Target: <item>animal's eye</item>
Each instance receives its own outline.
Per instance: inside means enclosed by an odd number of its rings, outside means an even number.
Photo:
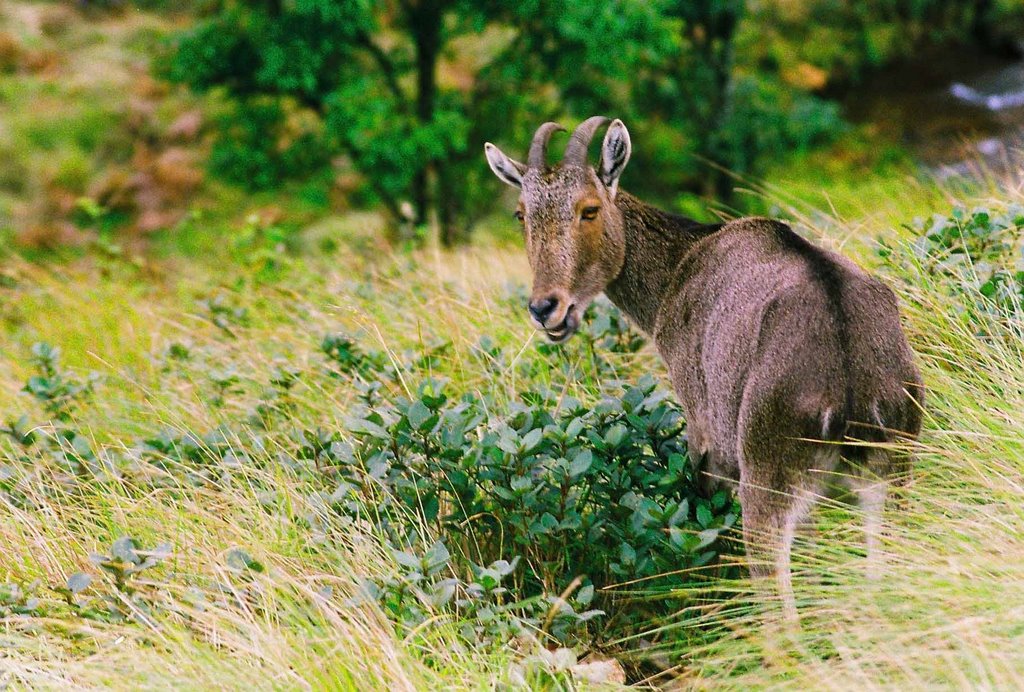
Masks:
[[[590,206],[582,209],[581,214],[581,219],[588,221],[596,219],[601,208],[597,206]]]
[[[514,212],[514,216],[520,223],[524,223],[525,219],[524,213],[520,210],[518,210]]]

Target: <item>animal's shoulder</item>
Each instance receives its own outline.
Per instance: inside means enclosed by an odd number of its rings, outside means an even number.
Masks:
[[[766,271],[791,273],[795,271],[802,273],[801,268],[820,263],[813,248],[787,225],[777,220],[759,217],[746,217],[726,223],[694,244],[679,266],[682,282],[699,275],[705,280],[712,276],[735,277],[739,274]]]
[[[767,261],[793,261],[808,268],[813,276],[843,291],[858,294],[892,294],[885,285],[843,254],[826,248],[806,238],[795,231],[786,223],[773,219],[761,217],[747,217],[726,223],[716,235],[717,252],[732,250],[733,259],[742,260],[744,255],[756,254]]]
[[[746,217],[724,224],[717,234],[717,242],[754,248],[770,254],[781,254],[798,256],[806,260],[829,262],[834,261],[833,254],[819,247],[796,232],[787,224],[781,221],[764,217]]]

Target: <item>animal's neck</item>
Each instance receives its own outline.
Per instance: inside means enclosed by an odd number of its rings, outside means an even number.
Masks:
[[[605,293],[636,325],[648,333],[652,333],[659,309],[679,263],[695,242],[719,227],[702,225],[692,220],[665,212],[643,202],[623,191],[619,191],[615,202],[622,214],[625,234],[625,260],[620,273],[606,288]]]

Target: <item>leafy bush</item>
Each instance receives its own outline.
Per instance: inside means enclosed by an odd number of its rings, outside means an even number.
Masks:
[[[398,545],[417,541],[418,521],[409,521],[409,513],[434,525],[442,536],[473,535],[475,544],[492,547],[483,560],[524,558],[528,570],[518,581],[520,596],[562,591],[577,577],[601,587],[622,579],[647,578],[678,569],[703,566],[715,558],[720,531],[733,526],[739,513],[723,492],[710,499],[697,495],[694,470],[687,457],[681,415],[648,378],[591,407],[570,399],[559,402],[542,392],[530,392],[506,417],[489,421],[478,401],[471,395],[452,402],[438,382],[424,382],[416,398],[399,400],[391,407],[378,406],[350,424],[357,444],[339,447],[334,462],[340,482],[331,500],[337,508],[358,519],[375,521]]]
[[[729,170],[741,173],[756,172],[765,164],[793,152],[804,152],[834,140],[847,126],[841,116],[838,104],[788,88],[775,79],[751,76],[736,78],[730,107],[719,132],[715,133],[713,147]]]
[[[281,104],[273,101],[253,99],[239,104],[228,114],[222,116],[218,123],[223,135],[215,143],[210,155],[210,169],[222,178],[251,190],[261,190],[275,187],[285,179],[305,177],[322,169],[329,161],[329,151],[316,131],[312,129],[303,129],[293,133],[287,124],[296,119],[295,114],[286,113]],[[266,133],[277,133],[277,137],[268,137]]]
[[[408,574],[402,578],[367,588],[404,624],[423,623],[435,607],[450,608],[461,619],[473,623],[481,607],[499,630],[536,622],[538,604],[548,613],[553,594],[574,593],[574,598],[560,601],[548,633],[565,637],[599,613],[586,608],[614,604],[614,590],[601,590],[621,581],[643,579],[647,588],[678,586],[690,578],[663,574],[710,565],[726,546],[720,536],[736,524],[740,508],[723,490],[711,498],[701,497],[686,447],[685,426],[679,410],[649,376],[634,386],[611,383],[608,393],[594,406],[541,387],[521,392],[519,401],[503,412],[475,393],[453,393],[446,382],[424,379],[414,397],[372,398],[348,421],[348,433],[304,430],[299,457],[313,462],[333,483],[310,499],[313,504],[385,535]],[[595,306],[578,338],[583,349],[634,352],[644,343],[625,323],[619,312],[602,302]],[[344,372],[361,378],[380,377],[384,369],[380,355],[364,352],[347,336],[325,338],[322,349]],[[564,357],[561,349],[543,343],[519,365],[527,374]],[[501,349],[482,341],[479,349],[500,363]],[[600,372],[610,373],[610,365],[599,357],[594,361]]]
[[[916,219],[908,228],[915,234],[914,253],[924,272],[953,279],[942,284],[962,298],[965,314],[970,318],[990,313],[1014,317],[1017,324],[1024,330],[1024,207],[1013,204],[1001,209],[978,207],[970,211],[958,206],[948,215],[935,215],[928,219]],[[879,251],[881,256],[892,261],[897,256],[882,242]]]

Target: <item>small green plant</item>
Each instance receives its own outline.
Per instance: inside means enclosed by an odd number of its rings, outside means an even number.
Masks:
[[[92,245],[100,254],[112,258],[121,257],[124,253],[123,247],[114,241],[114,235],[118,229],[126,224],[130,217],[124,210],[114,209],[109,209],[90,197],[81,197],[75,201],[72,219],[79,228],[94,230],[95,235],[92,239]]]
[[[111,578],[118,591],[130,594],[135,591],[133,581],[140,573],[156,566],[171,554],[171,544],[164,543],[149,551],[143,550],[135,539],[129,536],[122,536],[112,543],[109,554],[95,553],[90,556],[90,560]]]
[[[211,600],[222,607],[233,608],[241,608],[249,612],[264,613],[263,598],[265,594],[264,587],[259,577],[265,573],[266,567],[263,563],[252,557],[250,553],[239,547],[233,547],[225,553],[224,563],[229,577],[228,581],[215,583],[208,589],[198,591],[199,597],[205,600]]]
[[[92,578],[89,574],[81,572],[76,572],[68,578],[65,585],[61,586],[51,587],[52,589],[63,597],[70,607],[77,609],[81,608],[83,604],[78,596],[92,584]]]
[[[45,411],[56,421],[64,423],[70,421],[76,404],[86,399],[92,394],[96,378],[95,375],[85,380],[80,380],[60,367],[60,349],[43,342],[33,344],[31,361],[37,369],[37,374],[30,377],[23,390],[31,395],[42,404]]]
[[[181,362],[188,361],[192,356],[191,350],[187,344],[180,342],[175,342],[168,345],[164,355],[168,360]]]
[[[136,540],[127,535],[119,538],[112,543],[109,554],[95,553],[89,556],[90,561],[107,577],[108,588],[104,589],[102,581],[98,582],[87,572],[77,572],[71,575],[64,585],[49,587],[61,596],[74,613],[83,618],[104,622],[118,622],[137,621],[152,625],[153,612],[157,607],[157,603],[165,599],[162,583],[139,580],[139,575],[157,566],[171,554],[170,543],[163,543],[151,550],[143,550]]]
[[[41,582],[37,580],[26,586],[15,583],[0,583],[0,618],[5,618],[13,616],[35,616],[41,614],[41,601],[35,594]]]
[[[210,400],[212,405],[219,407],[224,406],[229,395],[239,393],[241,391],[239,387],[240,379],[235,369],[231,366],[220,369],[209,370],[208,375],[214,387],[214,395]]]
[[[290,255],[291,247],[294,243],[294,233],[288,227],[274,223],[266,223],[258,215],[254,214],[249,216],[240,232],[236,234],[233,244],[233,252],[240,264],[249,268],[253,279],[259,282],[269,281],[280,276],[292,263]]]
[[[26,448],[31,446],[37,439],[37,434],[33,429],[29,421],[28,417],[23,415],[17,419],[0,426],[0,433],[4,434],[12,439],[19,445]]]
[[[95,480],[106,480],[118,476],[118,470],[105,450],[97,451],[89,438],[77,431],[70,428],[59,428],[47,440],[47,447],[49,454],[59,467],[74,477]]]
[[[196,302],[204,311],[203,316],[220,329],[229,337],[236,338],[235,328],[247,326],[251,320],[247,309],[236,304],[223,293],[218,293],[212,296],[200,299]]]
[[[382,372],[385,368],[387,363],[386,356],[382,353],[374,351],[366,352],[351,338],[343,333],[327,334],[321,341],[320,349],[327,357],[335,368],[338,374],[368,377],[373,374]]]
[[[235,573],[240,574],[246,574],[253,573],[257,574],[265,572],[265,566],[261,563],[253,558],[247,551],[236,547],[227,552],[225,561],[228,568]]]
[[[269,430],[273,418],[286,416],[295,409],[295,402],[293,396],[293,389],[299,381],[301,373],[297,368],[293,367],[282,361],[276,364],[269,380],[269,386],[264,389],[261,400],[256,406],[250,419],[252,424]]]

